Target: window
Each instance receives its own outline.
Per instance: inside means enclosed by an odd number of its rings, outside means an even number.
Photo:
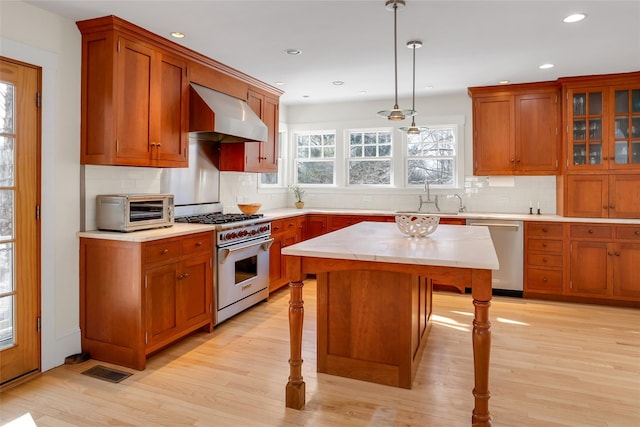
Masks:
[[[348,185],[387,185],[391,184],[392,168],[392,135],[390,129],[381,130],[347,131],[347,138],[349,146],[348,165]]]
[[[407,185],[423,184],[427,179],[429,183],[448,187],[457,187],[458,165],[457,156],[458,146],[456,126],[433,126],[417,135],[407,135]]]
[[[331,132],[315,132],[299,133],[295,134],[295,146],[296,150],[295,171],[297,183],[302,184],[326,184],[333,185],[335,181],[335,167],[336,137],[335,130]]]

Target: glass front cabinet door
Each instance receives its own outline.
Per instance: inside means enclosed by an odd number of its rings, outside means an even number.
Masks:
[[[626,89],[616,88],[614,92],[614,126],[612,130],[612,139],[614,142],[612,153],[609,160],[612,160],[611,168],[619,169],[636,168],[640,168],[640,87]]]
[[[567,130],[569,138],[570,155],[569,168],[582,168],[599,169],[606,168],[606,154],[605,142],[603,138],[606,134],[606,121],[604,101],[606,97],[607,88],[590,88],[586,90],[569,90],[568,97],[570,104],[568,126]]]
[[[606,86],[568,89],[566,99],[568,104],[566,109],[568,152],[567,167],[571,170],[619,170],[640,169],[640,81],[624,85]]]

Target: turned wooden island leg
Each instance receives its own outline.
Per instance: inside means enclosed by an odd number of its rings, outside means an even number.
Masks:
[[[474,366],[475,383],[473,393],[475,400],[475,405],[472,414],[472,426],[479,426],[488,427],[492,425],[491,416],[489,410],[489,374],[490,356],[491,336],[489,316],[489,309],[492,297],[491,282],[491,270],[473,270],[472,277],[472,293],[474,308],[474,315],[472,339],[473,344]]]
[[[289,380],[286,386],[286,407],[301,410],[305,404],[305,385],[302,375],[302,366],[303,362],[301,353],[302,347],[302,334],[304,314],[304,303],[302,297],[303,281],[296,281],[289,284],[290,290],[289,315],[290,345],[290,357],[289,361],[290,369],[290,373]]]

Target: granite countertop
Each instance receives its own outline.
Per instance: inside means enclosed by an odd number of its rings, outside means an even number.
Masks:
[[[394,223],[362,222],[349,227],[286,247],[281,254],[311,257],[424,265],[464,268],[499,269],[498,258],[488,229],[484,227],[463,227],[452,225],[440,225],[432,235],[424,237],[409,237],[401,233]]]

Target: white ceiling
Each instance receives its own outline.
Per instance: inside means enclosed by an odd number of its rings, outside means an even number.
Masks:
[[[282,104],[319,103],[358,100],[391,99],[393,95],[393,13],[385,10],[385,0],[325,1],[301,0],[293,1],[199,0],[195,1],[147,0],[110,1],[98,0],[25,0],[31,4],[77,21],[107,15],[115,15],[168,38],[172,31],[184,32],[187,37],[177,42],[272,85],[284,81]],[[404,47],[410,39],[422,40],[424,46],[416,51],[416,96],[424,96],[466,91],[469,86],[493,85],[504,78],[514,83],[551,80],[564,76],[640,71],[640,0],[612,1],[539,1],[512,0],[506,1],[406,0],[406,7],[398,12],[398,68],[400,98],[411,97],[411,50]],[[574,24],[564,24],[561,19],[574,12],[587,12],[587,20]],[[301,49],[302,55],[290,56],[283,52],[289,48]],[[544,71],[538,68],[542,63],[554,63],[555,67]],[[335,80],[344,81],[342,86],[333,86]]]

